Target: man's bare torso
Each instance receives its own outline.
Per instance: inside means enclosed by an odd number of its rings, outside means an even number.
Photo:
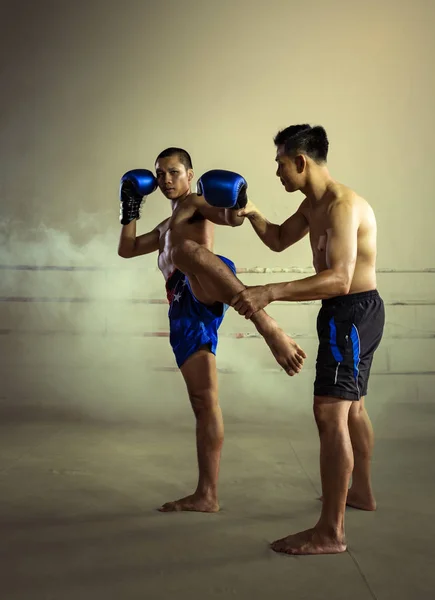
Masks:
[[[170,229],[172,219],[176,216],[177,212],[181,206],[185,206],[191,200],[187,197],[184,202],[174,208],[172,216],[166,219],[158,225],[159,235],[159,245],[158,266],[166,281],[173,272],[175,268],[171,261],[171,251],[175,244],[181,240],[192,240],[212,251],[214,242],[214,223],[205,218],[198,210],[191,216],[179,224],[174,228]]]
[[[306,199],[300,209],[308,221],[310,242],[313,255],[313,266],[317,273],[331,268],[328,263],[328,230],[330,226],[329,215],[331,209],[335,203],[344,202],[351,202],[357,213],[358,222],[357,245],[357,254],[354,274],[349,293],[356,293],[376,289],[376,259],[377,249],[376,245],[377,231],[375,216],[373,210],[367,201],[342,184],[335,183],[328,191],[320,203],[314,207]]]

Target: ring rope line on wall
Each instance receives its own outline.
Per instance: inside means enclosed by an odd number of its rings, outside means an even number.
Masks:
[[[0,336],[13,335],[17,336],[21,335],[36,336],[61,336],[63,335],[75,337],[114,337],[169,338],[170,332],[165,330],[155,331],[122,332],[116,331],[111,332],[106,330],[96,331],[78,330],[80,331],[56,329],[55,330],[43,329],[26,329],[0,328]],[[435,339],[435,331],[420,331],[424,335],[419,334],[420,330],[415,330],[404,334],[384,334],[384,339],[410,340]],[[263,339],[259,333],[253,332],[226,332],[222,331],[219,335],[220,338],[237,339]],[[294,339],[306,340],[309,339],[318,339],[316,334],[312,333],[298,333],[292,332],[287,334]]]
[[[72,266],[50,265],[39,266],[37,265],[0,265],[0,270],[23,271],[99,271],[103,272],[110,271],[148,271],[158,272],[157,267],[150,268],[142,267],[138,267],[134,268],[121,266],[106,267],[100,266]],[[237,268],[237,273],[243,274],[280,273],[314,273],[313,267],[299,267],[293,266],[291,267],[245,267]],[[435,273],[435,267],[429,267],[427,268],[413,269],[379,268],[375,271],[378,273],[390,274],[418,274]]]
[[[127,299],[88,297],[61,297],[39,296],[0,296],[0,303],[95,303],[100,302],[140,304],[149,305],[167,305],[168,301],[164,298],[150,299]],[[387,306],[435,306],[435,300],[410,300],[406,301],[397,301],[383,302]],[[316,305],[320,304],[320,300],[304,301],[293,302],[277,301],[272,304],[276,305]]]

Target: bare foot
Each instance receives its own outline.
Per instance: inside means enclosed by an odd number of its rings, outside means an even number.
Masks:
[[[351,487],[348,492],[346,504],[351,507],[362,510],[369,511],[375,511],[377,506],[375,498],[371,492],[365,493],[358,492],[358,490],[355,490]]]
[[[377,507],[376,501],[372,493],[361,493],[357,491],[350,488],[347,496],[346,505],[356,509],[367,511],[375,511]],[[323,495],[318,499],[323,502]]]
[[[286,334],[278,326],[263,334],[263,336],[278,363],[288,375],[293,376],[301,371],[303,363],[307,356],[294,340]]]
[[[178,500],[166,503],[158,509],[161,512],[174,512],[185,511],[208,512],[219,512],[219,505],[216,499],[211,499],[207,497],[201,497],[194,494]]]
[[[335,554],[345,552],[347,547],[344,538],[334,538],[324,535],[314,528],[296,534],[285,537],[272,543],[271,547],[275,552],[284,553],[292,555]]]

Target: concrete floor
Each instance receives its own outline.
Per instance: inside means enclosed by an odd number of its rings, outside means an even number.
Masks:
[[[295,558],[277,555],[267,548],[270,541],[314,524],[319,512],[318,440],[311,412],[312,369],[291,380],[282,374],[267,373],[260,378],[220,375],[221,400],[226,420],[226,434],[221,473],[220,497],[222,510],[219,514],[161,514],[154,509],[163,503],[192,491],[196,482],[194,423],[179,373],[148,373],[144,364],[120,360],[109,365],[89,362],[85,365],[53,358],[65,353],[68,342],[60,340],[39,364],[35,354],[43,342],[28,338],[15,339],[3,337],[2,392],[0,402],[0,515],[1,537],[0,584],[4,600],[144,600],[231,598],[252,599],[273,597],[345,600],[422,600],[435,597],[434,541],[435,533],[435,497],[433,376],[373,376],[368,405],[377,437],[373,474],[379,509],[375,514],[348,509],[346,520],[349,549],[343,555]],[[29,346],[35,351],[30,361]]]

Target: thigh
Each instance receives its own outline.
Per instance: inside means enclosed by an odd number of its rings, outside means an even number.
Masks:
[[[196,276],[188,274],[186,277],[192,293],[197,300],[202,303],[208,306],[211,306],[217,302],[216,297],[209,285],[207,289],[205,289]]]
[[[337,305],[321,309],[317,319],[317,328],[319,344],[316,362],[316,376],[314,384],[314,395],[319,398],[332,398],[346,400],[358,400],[360,394],[358,388],[356,365],[358,361],[356,353],[356,349],[352,335],[353,327],[353,306],[343,306],[338,302]],[[325,399],[325,403],[331,402]]]
[[[190,398],[200,398],[206,401],[212,401],[217,400],[217,376],[216,357],[208,347],[202,347],[187,359],[180,369],[186,384],[187,390]]]
[[[339,397],[329,396],[318,396],[314,395],[314,413],[318,424],[331,425],[342,422],[347,422],[350,410],[354,402],[350,400],[346,400]]]
[[[228,302],[228,288],[236,276],[236,268],[234,262],[223,256],[210,253],[213,258],[213,274],[212,278],[208,273],[197,273],[199,274],[186,273],[192,292],[199,301],[207,305],[212,305],[216,303],[224,304]]]

